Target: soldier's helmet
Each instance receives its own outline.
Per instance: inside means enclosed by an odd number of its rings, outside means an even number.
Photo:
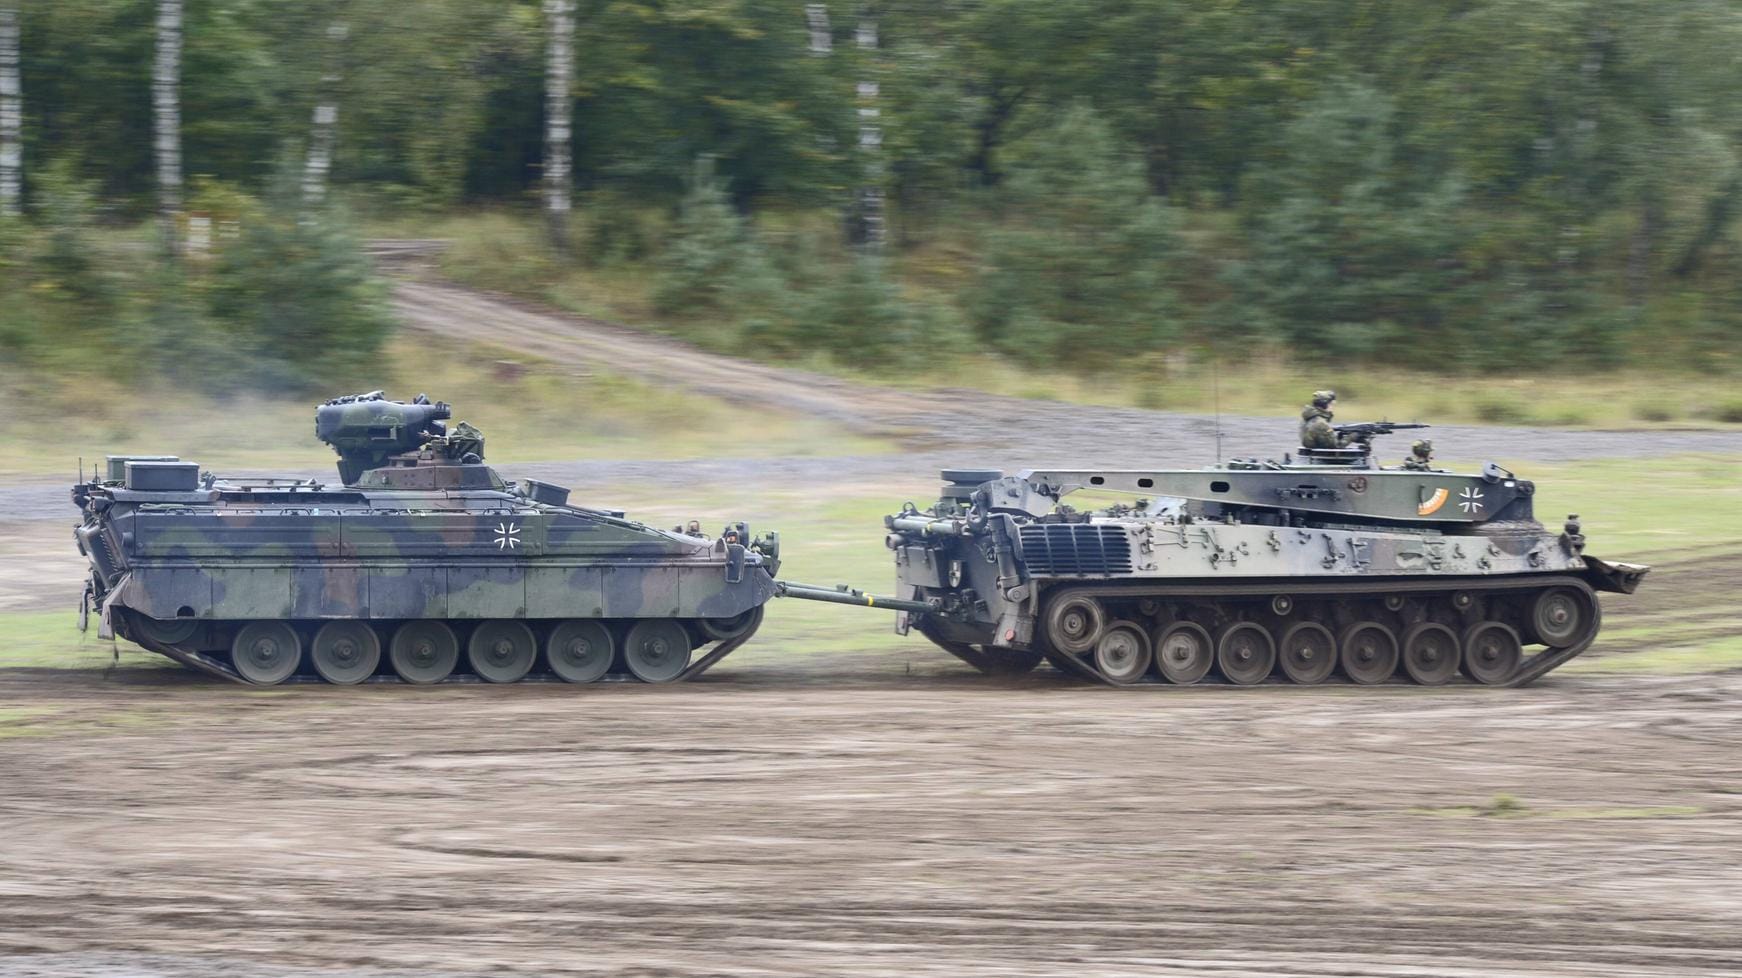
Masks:
[[[1312,403],[1316,406],[1322,408],[1328,407],[1336,398],[1336,392],[1328,390],[1321,390],[1314,393],[1312,399]]]
[[[1431,455],[1433,448],[1431,440],[1424,439],[1420,439],[1413,442],[1411,447],[1412,453],[1418,456],[1423,457]]]

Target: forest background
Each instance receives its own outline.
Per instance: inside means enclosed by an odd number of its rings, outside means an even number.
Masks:
[[[0,388],[26,402],[66,378],[122,372],[141,383],[323,394],[367,375],[393,337],[391,309],[359,243],[367,236],[447,237],[442,271],[461,281],[684,337],[708,349],[923,382],[973,383],[961,365],[1135,389],[1137,403],[1169,407],[1161,381],[1220,363],[1464,378],[1588,378],[1592,398],[1627,397],[1637,421],[1742,423],[1742,399],[1732,394],[1741,344],[1742,10],[1728,0],[908,0],[862,3],[780,0],[0,0],[0,73],[13,66],[0,150]],[[1590,416],[1530,417],[1527,397],[1490,401],[1482,420],[1584,423]],[[166,182],[165,111],[178,122],[175,180]]]

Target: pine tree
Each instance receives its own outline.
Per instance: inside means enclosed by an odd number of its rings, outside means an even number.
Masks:
[[[668,247],[661,257],[653,295],[656,308],[666,313],[724,312],[733,306],[732,298],[745,280],[761,277],[768,271],[765,253],[750,224],[734,210],[726,188],[713,173],[712,161],[704,159],[697,162]]]
[[[1366,84],[1339,83],[1308,105],[1285,133],[1286,155],[1275,164],[1259,169],[1246,184],[1251,260],[1237,266],[1230,276],[1243,304],[1231,316],[1235,325],[1281,340],[1307,358],[1321,360],[1390,351],[1387,357],[1418,356],[1425,362],[1447,355],[1451,346],[1442,329],[1455,304],[1468,296],[1458,252],[1462,190],[1456,179],[1444,178],[1400,162],[1394,104],[1387,96]]]
[[[986,237],[986,268],[966,299],[969,312],[981,334],[1001,350],[1032,363],[1086,365],[1149,349],[1177,335],[1169,262],[1175,250],[1172,222],[1163,203],[1149,193],[1142,163],[1091,109],[1076,105],[1059,122],[1013,145],[999,201],[1005,212],[1002,225]]]

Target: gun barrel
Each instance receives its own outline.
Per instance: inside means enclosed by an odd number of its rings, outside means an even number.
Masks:
[[[961,520],[945,519],[938,519],[922,516],[894,516],[885,518],[886,527],[895,530],[918,534],[922,536],[933,535],[962,536],[967,534],[966,526]]]
[[[1429,424],[1421,423],[1367,422],[1333,425],[1333,430],[1344,433],[1386,433],[1397,430],[1429,428]]]

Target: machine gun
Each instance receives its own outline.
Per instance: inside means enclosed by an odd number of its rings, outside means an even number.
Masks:
[[[1427,428],[1431,426],[1424,423],[1397,423],[1386,421],[1334,425],[1333,430],[1346,442],[1359,442],[1365,444],[1375,435],[1386,434],[1399,430]]]
[[[1371,454],[1371,439],[1378,435],[1391,433],[1398,430],[1427,428],[1431,425],[1420,423],[1397,423],[1386,421],[1334,425],[1333,430],[1337,433],[1340,444],[1357,449],[1364,454]]]
[[[1309,464],[1369,467],[1372,450],[1371,439],[1377,435],[1390,433],[1399,430],[1425,428],[1430,425],[1419,423],[1398,423],[1386,421],[1334,425],[1330,427],[1336,434],[1337,447],[1302,447],[1299,451],[1300,458]]]

